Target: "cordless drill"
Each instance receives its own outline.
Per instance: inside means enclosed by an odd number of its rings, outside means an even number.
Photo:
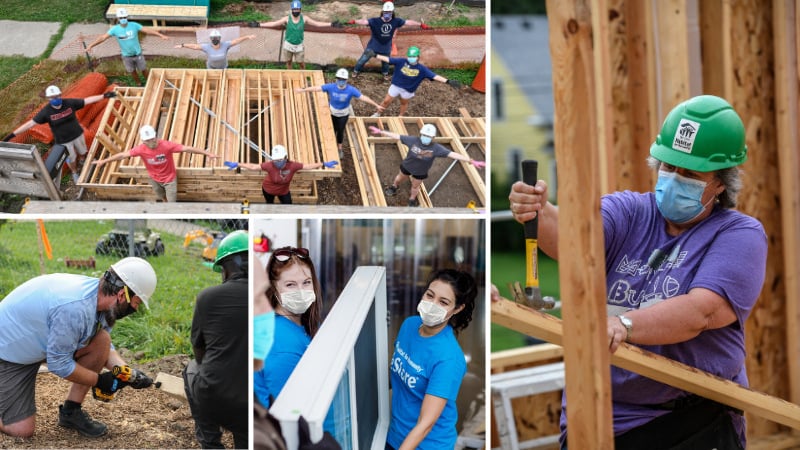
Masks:
[[[120,386],[117,390],[129,385],[135,389],[147,388],[153,384],[153,380],[142,372],[132,368],[129,366],[125,365],[123,366],[114,366],[111,372],[114,377],[121,382]],[[108,402],[113,399],[116,391],[112,392],[103,391],[100,387],[93,387],[92,390],[93,397],[97,400]]]

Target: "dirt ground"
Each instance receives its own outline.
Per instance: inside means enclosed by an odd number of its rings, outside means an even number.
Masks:
[[[37,408],[36,431],[31,439],[14,438],[0,433],[0,448],[36,449],[49,448],[200,448],[194,437],[194,425],[187,403],[154,388],[135,390],[128,387],[118,392],[113,401],[106,403],[94,400],[90,393],[85,400],[82,407],[94,419],[105,423],[108,427],[108,434],[99,438],[86,438],[75,431],[58,426],[58,407],[66,398],[70,383],[50,373],[39,373],[36,385],[36,404]],[[188,355],[171,355],[160,360],[138,364],[131,353],[122,349],[121,353],[128,363],[154,378],[160,371],[178,377],[189,359]],[[233,448],[232,434],[225,432],[223,438],[226,448]]]

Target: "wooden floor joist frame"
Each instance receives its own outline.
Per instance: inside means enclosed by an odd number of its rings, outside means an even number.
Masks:
[[[416,135],[424,124],[434,124],[438,132],[434,141],[448,147],[455,152],[478,160],[486,158],[485,131],[485,121],[481,118],[473,118],[464,110],[461,117],[394,117],[374,118],[354,117],[350,119],[347,130],[350,146],[356,159],[357,173],[365,206],[386,206],[382,183],[377,172],[375,144],[394,144],[402,159],[406,157],[408,148],[399,141],[385,136],[374,136],[368,133],[368,126],[373,126],[402,135]],[[480,206],[485,206],[486,198],[485,182],[475,167],[465,162],[460,162],[472,187],[480,201]],[[427,189],[423,183],[420,188],[419,198],[421,207],[429,208],[433,206]],[[471,148],[482,157],[473,158],[467,150]]]
[[[144,124],[155,126],[159,137],[191,147],[207,149],[219,157],[215,160],[198,154],[182,153],[174,156],[178,174],[178,198],[182,201],[262,201],[261,184],[264,175],[257,171],[229,171],[222,163],[228,161],[260,164],[268,159],[271,148],[279,144],[285,146],[291,160],[309,164],[339,159],[326,95],[322,93],[305,94],[294,92],[296,88],[324,84],[322,71],[162,69],[151,69],[145,88],[118,88],[119,95],[106,109],[102,127],[91,147],[88,161],[106,157],[129,149],[139,143],[138,130]],[[89,163],[81,175],[80,186],[95,194],[98,199],[134,200],[151,198],[153,194],[147,182],[148,176],[140,157],[110,163],[94,171]],[[296,174],[292,184],[293,199],[297,203],[317,203],[316,181],[324,178],[341,176],[341,167],[330,169],[305,170]]]

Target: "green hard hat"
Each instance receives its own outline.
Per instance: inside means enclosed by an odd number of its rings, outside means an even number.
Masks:
[[[709,172],[736,166],[746,162],[745,129],[742,120],[729,103],[722,98],[710,95],[700,95],[692,98],[678,105],[668,114],[656,139],[650,148],[650,155],[658,160],[673,166],[701,172]]]
[[[249,241],[248,233],[242,230],[238,230],[229,234],[221,241],[217,250],[216,258],[214,262],[213,269],[216,272],[221,272],[222,270],[220,263],[223,259],[232,254],[248,251]]]
[[[420,52],[419,48],[415,46],[411,46],[407,51],[407,56],[410,57],[419,57]]]

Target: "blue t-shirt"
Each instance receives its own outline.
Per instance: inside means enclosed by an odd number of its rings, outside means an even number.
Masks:
[[[330,107],[337,109],[347,109],[352,98],[359,98],[362,94],[356,87],[349,84],[348,83],[344,89],[339,89],[336,83],[329,83],[321,86],[321,89],[328,94]]]
[[[368,24],[371,31],[371,38],[366,47],[373,50],[378,54],[389,55],[391,52],[391,46],[393,37],[396,30],[400,28],[405,24],[405,20],[396,16],[390,22],[384,22],[380,17],[368,19]]]
[[[140,55],[142,52],[138,36],[139,31],[144,27],[136,22],[128,22],[126,27],[124,27],[118,24],[109,29],[108,34],[113,37],[115,37],[121,49],[122,56],[130,57]]]
[[[437,75],[425,66],[419,63],[414,65],[409,64],[407,58],[389,58],[389,64],[394,65],[395,69],[392,78],[392,84],[396,86],[404,89],[409,92],[413,93],[425,79],[432,79]]]
[[[275,342],[264,361],[264,366],[262,370],[254,374],[254,392],[262,404],[268,408],[279,394],[310,343],[311,339],[302,326],[296,324],[284,316],[276,315],[275,324]]]
[[[392,389],[392,412],[387,441],[393,448],[399,448],[405,438],[418,421],[424,396],[428,394],[448,400],[440,416],[428,434],[419,445],[417,449],[454,449],[458,433],[456,429],[457,417],[456,400],[461,383],[466,372],[466,364],[464,355],[455,337],[452,328],[448,325],[433,337],[421,337],[418,330],[422,324],[420,316],[412,316],[405,320],[399,331],[390,365],[390,377]]]
[[[86,346],[94,335],[102,314],[97,312],[97,300],[99,279],[73,274],[51,274],[36,277],[17,287],[0,302],[0,359],[19,364],[34,364],[46,360],[50,371],[60,377],[67,377],[74,371],[76,363],[73,358],[75,351]]]
[[[626,191],[604,196],[601,201],[606,259],[607,307],[609,315],[617,315],[629,310],[646,308],[697,288],[708,289],[727,299],[737,318],[733,324],[717,329],[704,331],[694,338],[681,343],[660,345],[641,345],[642,348],[746,386],[744,325],[761,291],[766,271],[767,239],[762,226],[756,219],[731,209],[715,208],[710,216],[675,237],[666,233],[666,221],[658,210],[653,192],[641,193]],[[611,367],[614,431],[617,435],[640,426],[670,411],[651,407],[687,395],[684,391],[617,367]],[[744,417],[732,415],[733,423],[744,443]],[[561,411],[562,439],[566,420],[566,411]]]

